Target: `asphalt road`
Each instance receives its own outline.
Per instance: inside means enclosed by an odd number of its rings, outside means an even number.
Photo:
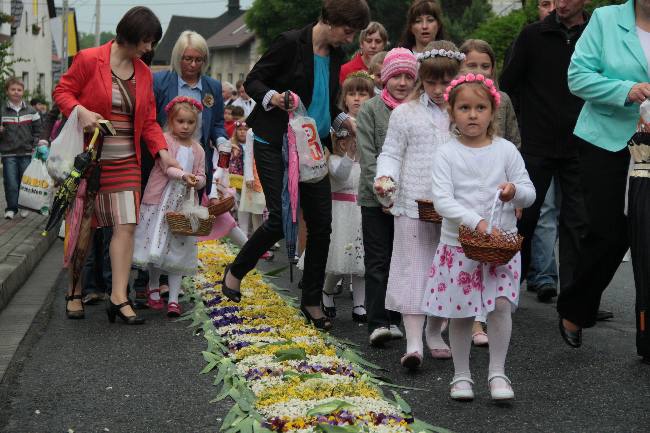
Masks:
[[[60,278],[18,351],[0,387],[0,431],[10,433],[77,432],[215,432],[230,403],[208,404],[217,391],[209,376],[198,374],[204,363],[200,353],[205,346],[201,337],[194,336],[185,324],[170,321],[151,311],[143,312],[149,323],[141,327],[109,325],[102,307],[89,307],[85,321],[65,320],[62,290],[66,280]],[[452,361],[437,361],[425,357],[423,368],[415,374],[405,373],[398,363],[406,342],[396,340],[383,349],[369,348],[365,327],[351,322],[351,298],[345,294],[337,298],[339,313],[333,333],[359,343],[367,359],[382,366],[395,383],[428,389],[404,392],[416,415],[426,421],[460,433],[481,432],[604,432],[650,432],[650,366],[641,364],[635,354],[633,311],[634,292],[630,264],[623,264],[604,298],[602,307],[614,311],[615,319],[585,332],[583,349],[574,350],[565,345],[559,336],[554,305],[538,303],[530,293],[524,293],[520,307],[514,316],[513,334],[507,366],[516,394],[516,402],[499,407],[490,401],[486,382],[488,359],[488,349],[473,348],[471,364],[476,383],[477,399],[471,403],[458,403],[448,399],[448,383],[453,373]],[[261,269],[273,269],[282,265],[284,254],[278,253],[274,262],[260,264]],[[283,287],[297,286],[288,282],[288,271],[273,281]]]

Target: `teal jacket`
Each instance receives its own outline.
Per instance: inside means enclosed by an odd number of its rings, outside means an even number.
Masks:
[[[635,131],[639,115],[639,105],[627,103],[627,96],[633,85],[649,81],[647,60],[638,38],[635,21],[634,0],[629,0],[625,4],[598,8],[594,12],[588,25],[577,43],[568,71],[568,81],[570,92],[585,100],[574,131],[575,135],[599,147],[613,152],[622,150]]]

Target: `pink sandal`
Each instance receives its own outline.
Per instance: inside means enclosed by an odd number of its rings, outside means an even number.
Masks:
[[[179,304],[175,302],[172,302],[168,304],[167,309],[167,316],[170,317],[179,317],[182,313],[182,309]]]
[[[154,289],[150,290],[147,286],[146,294],[147,298],[146,304],[150,309],[158,311],[162,310],[164,308],[165,304],[164,300],[160,297],[157,301],[151,298],[151,294],[156,292],[160,294],[160,289]]]

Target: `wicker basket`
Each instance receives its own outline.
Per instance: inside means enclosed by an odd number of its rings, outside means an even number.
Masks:
[[[424,221],[436,223],[441,223],[443,219],[436,211],[431,200],[420,199],[416,201],[418,205],[419,219]]]
[[[235,203],[235,198],[230,195],[220,195],[217,202],[208,206],[209,214],[215,217],[220,215],[229,211],[234,207]]]
[[[190,220],[184,214],[177,212],[168,212],[165,216],[168,224],[172,233],[176,235],[187,236],[206,236],[210,234],[214,222],[217,217],[210,215],[208,219],[199,219],[199,226],[196,232],[192,231]]]
[[[466,226],[459,226],[459,241],[463,249],[465,255],[469,258],[476,261],[498,265],[503,265],[508,263],[521,248],[524,237],[516,233],[510,233],[488,234],[479,232],[471,229]]]

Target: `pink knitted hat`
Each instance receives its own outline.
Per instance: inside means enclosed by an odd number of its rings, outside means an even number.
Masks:
[[[391,78],[397,75],[404,73],[408,74],[415,78],[417,77],[418,69],[418,62],[415,56],[410,50],[403,48],[394,48],[388,52],[385,58],[381,72],[381,80],[384,85]]]

